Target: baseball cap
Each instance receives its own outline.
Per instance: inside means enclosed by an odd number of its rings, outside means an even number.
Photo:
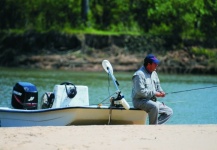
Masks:
[[[149,63],[154,63],[159,64],[160,62],[153,54],[149,54],[145,57],[144,62]]]

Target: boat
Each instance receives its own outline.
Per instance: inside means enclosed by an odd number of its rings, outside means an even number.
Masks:
[[[109,107],[103,106],[105,107],[91,106],[73,106],[75,107],[53,108],[49,109],[31,110],[24,110],[14,109],[0,108],[0,127],[15,127],[38,126],[57,126],[80,125],[109,125],[140,124],[145,124],[145,120],[146,114],[144,111],[138,110],[132,108],[127,110],[120,108],[112,108],[112,113]]]
[[[16,127],[39,126],[58,126],[81,125],[115,125],[136,124],[140,124],[145,125],[146,123],[147,113],[142,110],[136,109],[130,106],[119,89],[118,86],[119,84],[114,76],[113,72],[113,68],[108,60],[103,60],[102,65],[106,72],[110,75],[116,88],[115,95],[114,97],[110,97],[110,106],[103,106],[102,104],[96,105],[89,105],[88,87],[84,85],[75,85],[70,82],[64,82],[60,84],[55,85],[53,91],[44,93],[41,99],[41,103],[38,105],[38,96],[37,89],[32,83],[24,82],[17,82],[14,87],[12,93],[12,99],[11,101],[12,107],[0,107],[0,127]]]

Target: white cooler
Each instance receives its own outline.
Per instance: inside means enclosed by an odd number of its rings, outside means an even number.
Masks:
[[[63,85],[55,85],[54,89],[53,93],[54,92],[55,97],[54,102],[52,108],[68,107],[73,106],[89,106],[89,100],[88,87],[86,86],[78,85],[76,86],[77,92],[77,93],[74,98],[70,99],[67,95],[66,89],[67,86],[67,89],[72,88],[74,88],[74,86],[70,85]]]

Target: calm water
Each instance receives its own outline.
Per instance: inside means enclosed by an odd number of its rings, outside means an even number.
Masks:
[[[166,124],[217,124],[217,87],[180,93],[172,94],[171,92],[200,88],[213,86],[217,86],[217,76],[182,75],[164,74],[159,74],[162,86],[165,92],[170,93],[165,97],[157,100],[162,101],[169,106],[174,110],[174,114],[170,121]],[[41,100],[41,96],[47,91],[53,91],[54,85],[59,84],[65,81],[70,81],[77,85],[87,85],[89,89],[90,104],[98,104],[104,100],[104,105],[108,105],[109,101],[105,99],[114,93],[116,89],[113,84],[112,80],[108,80],[108,75],[104,72],[99,72],[95,73],[91,72],[78,72],[68,71],[52,70],[54,71],[40,70],[14,69],[0,68],[0,107],[10,107],[11,97],[11,93],[14,85],[19,81],[31,82],[36,85],[39,95],[39,101]],[[130,96],[131,92],[131,78],[133,73],[119,73],[115,72],[114,74],[120,84],[119,87],[124,95],[126,100],[131,104],[131,100]]]

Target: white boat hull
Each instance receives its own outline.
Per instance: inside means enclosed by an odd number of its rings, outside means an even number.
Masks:
[[[73,107],[55,108],[35,110],[25,110],[5,108],[0,108],[0,127],[14,127],[37,126],[56,126],[79,125],[99,125],[112,124],[110,125],[117,124],[146,124],[147,113],[144,111],[131,108],[130,110],[126,110],[122,108],[113,108],[111,111],[110,108],[106,106],[100,108],[96,106],[89,106],[87,107]]]
[[[89,106],[89,100],[88,87],[80,85],[76,86],[77,94],[73,98],[69,96],[68,90],[69,91],[76,88],[72,85],[55,85],[53,92],[53,99],[50,100],[47,94],[42,95],[41,108],[32,110],[28,109],[25,109],[24,106],[32,105],[32,99],[34,100],[35,95],[31,95],[30,89],[34,87],[33,85],[25,82],[20,82],[16,87],[13,92],[14,96],[12,99],[13,108],[0,107],[0,127],[14,127],[37,126],[56,126],[79,125],[91,125],[122,124],[145,124],[146,122],[147,113],[142,110],[138,110],[131,108],[125,100],[123,105],[123,98],[119,100],[116,100],[116,102],[122,102],[121,104],[112,104],[112,109],[108,106],[104,106],[98,107],[97,105]],[[28,94],[29,98],[25,98]],[[53,104],[49,102],[53,100]],[[13,109],[18,108],[20,109]]]

